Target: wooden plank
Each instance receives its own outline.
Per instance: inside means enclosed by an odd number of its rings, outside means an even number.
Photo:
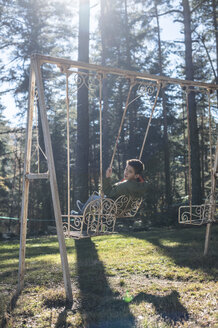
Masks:
[[[124,70],[117,68],[101,66],[100,65],[84,63],[84,62],[75,61],[68,59],[58,58],[56,57],[46,56],[39,54],[34,54],[31,56],[41,62],[39,64],[49,63],[54,64],[58,66],[65,66],[68,68],[73,67],[71,68],[76,68],[99,72],[107,74],[111,74],[123,76],[127,78],[130,77],[152,81],[157,81],[164,82],[168,84],[177,84],[181,86],[192,86],[209,89],[210,90],[218,90],[218,85],[204,82],[185,80],[163,76],[158,76],[151,74],[143,73],[134,71]]]
[[[26,174],[30,171],[31,151],[32,141],[32,131],[33,119],[34,105],[35,83],[35,73],[31,64],[30,74],[29,89],[28,111],[27,116],[27,124],[26,133],[25,146],[24,169],[23,181],[22,200],[21,213],[20,236],[19,262],[18,280],[18,284],[17,291],[19,294],[23,288],[24,284],[25,261],[26,245],[27,221],[28,210],[29,188],[29,180],[25,178]]]
[[[216,182],[218,167],[218,141],[217,139],[215,158],[214,164],[212,177],[211,194],[211,200],[212,206],[211,219],[213,222],[215,213],[216,207],[215,195],[216,187]],[[210,237],[212,225],[212,223],[208,223],[206,229],[205,241],[204,252],[204,256],[206,256],[208,252],[209,246]]]
[[[41,179],[48,179],[49,177],[49,173],[29,173],[25,176],[28,180]]]
[[[205,257],[208,253],[209,245],[210,236],[211,232],[211,225],[213,224],[209,223],[208,223],[206,227],[205,243],[204,251],[204,255]]]
[[[71,302],[73,300],[72,293],[71,285],[69,268],[66,248],[63,230],[62,226],[62,222],[60,204],[58,190],[55,168],[52,148],[51,139],[49,131],[49,126],[48,122],[46,109],[44,92],[43,88],[42,77],[39,62],[35,59],[33,59],[33,63],[36,75],[36,82],[38,93],[39,99],[39,103],[42,125],[43,134],[46,153],[48,165],[48,169],[50,174],[50,182],[53,204],[54,211],[56,224],[57,233],[59,245],[62,267],[64,282],[67,300]]]

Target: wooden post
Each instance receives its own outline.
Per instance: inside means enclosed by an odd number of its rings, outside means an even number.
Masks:
[[[56,224],[57,233],[59,244],[60,253],[62,266],[64,282],[67,300],[71,302],[73,300],[72,293],[71,285],[69,268],[66,248],[63,230],[61,213],[57,182],[53,154],[51,140],[49,129],[48,121],[46,111],[45,99],[43,87],[40,63],[36,56],[32,58],[34,69],[35,69],[37,90],[38,90],[39,103],[42,125],[43,134],[49,172],[52,197]]]
[[[69,94],[68,77],[69,75],[67,71],[66,72],[66,98],[67,116],[67,209],[68,227],[68,237],[70,237],[70,134],[69,115]]]
[[[211,221],[214,219],[215,207],[216,206],[215,199],[216,181],[217,174],[218,170],[218,139],[217,141],[215,158],[214,167],[212,171],[212,175],[211,194],[211,198],[210,202],[212,206],[211,213]],[[206,229],[205,241],[204,252],[204,256],[206,256],[208,252],[210,236],[212,223],[208,223]]]
[[[29,180],[26,175],[30,173],[31,147],[32,145],[32,131],[33,117],[34,105],[35,83],[35,73],[32,66],[31,64],[30,74],[29,87],[29,97],[28,104],[27,123],[26,135],[25,146],[24,170],[23,180],[22,201],[21,213],[20,230],[20,238],[19,261],[18,284],[17,293],[20,293],[23,288],[24,282],[25,262],[26,244],[27,222],[28,209],[29,189]]]
[[[206,227],[205,242],[204,251],[204,255],[205,257],[208,253],[209,244],[211,229],[211,225],[213,224],[209,223],[208,223]]]

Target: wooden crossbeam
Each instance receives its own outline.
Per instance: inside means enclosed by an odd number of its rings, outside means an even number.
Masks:
[[[49,177],[49,173],[28,173],[30,174],[26,174],[26,178],[29,180],[40,179],[48,179]]]
[[[35,58],[41,65],[48,63],[54,64],[60,67],[67,67],[67,69],[71,68],[84,69],[91,71],[94,71],[99,73],[119,75],[127,78],[130,77],[137,79],[153,81],[160,82],[168,84],[176,84],[182,87],[190,87],[190,86],[202,88],[214,91],[218,89],[218,85],[204,82],[187,80],[184,80],[176,78],[172,78],[164,76],[159,76],[151,74],[144,73],[116,68],[103,66],[92,64],[60,58],[38,54],[33,54],[31,58]]]
[[[211,201],[214,206],[212,215],[214,216],[216,203],[215,202],[215,195],[214,197],[216,186],[216,181],[218,169],[218,140],[217,140],[215,158],[212,177],[211,196],[212,197]],[[205,241],[204,250],[204,256],[206,256],[208,252],[210,236],[211,232],[211,223],[208,223],[206,229]]]

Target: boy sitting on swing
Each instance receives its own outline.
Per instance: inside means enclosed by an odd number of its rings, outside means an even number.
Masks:
[[[135,198],[139,197],[143,197],[145,195],[147,183],[143,180],[142,174],[144,167],[143,163],[137,159],[131,159],[126,161],[126,167],[124,171],[124,179],[118,183],[112,184],[111,180],[112,172],[112,168],[109,167],[106,172],[106,177],[103,183],[103,191],[107,198],[117,199],[119,196],[123,195],[127,196],[131,196]],[[77,206],[79,210],[79,213],[83,213],[84,210],[88,203],[101,197],[98,195],[91,195],[84,205],[79,199],[77,202]],[[79,214],[72,210],[71,214]]]
[[[104,181],[103,188],[104,194],[105,194],[110,198],[115,199],[122,195],[130,196],[135,197],[139,197],[143,196],[145,192],[145,188],[146,184],[141,174],[143,173],[144,167],[143,163],[140,160],[136,159],[129,159],[131,160],[127,160],[126,165],[124,172],[124,179],[121,181],[117,183],[112,185],[111,181],[112,169],[113,168],[108,168],[106,172],[106,178]]]

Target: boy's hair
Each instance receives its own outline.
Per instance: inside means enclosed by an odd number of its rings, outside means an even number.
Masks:
[[[126,163],[128,165],[132,166],[134,168],[135,174],[141,174],[143,172],[144,168],[144,164],[138,159],[129,159],[131,160],[127,160]]]

